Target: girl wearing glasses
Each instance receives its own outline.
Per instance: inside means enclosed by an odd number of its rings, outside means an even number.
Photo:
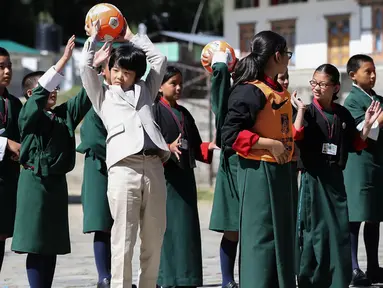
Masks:
[[[235,76],[233,89],[229,98],[228,111],[222,130],[222,139],[223,145],[230,147],[239,154],[239,162],[237,175],[240,202],[240,288],[266,288],[273,287],[290,288],[295,287],[295,281],[293,265],[294,253],[294,241],[293,198],[291,186],[291,162],[294,144],[292,126],[292,109],[289,92],[274,80],[278,74],[286,71],[291,54],[287,49],[286,42],[283,37],[271,31],[262,31],[254,36],[252,43],[252,52],[237,64],[234,72]]]
[[[365,122],[361,133],[356,129],[354,121],[349,111],[341,105],[335,103],[340,87],[340,74],[336,67],[330,64],[323,64],[316,69],[310,82],[313,95],[313,102],[305,108],[302,102],[295,100],[298,109],[306,110],[303,117],[298,115],[294,125],[296,130],[302,131],[302,138],[297,142],[303,167],[298,208],[298,241],[300,250],[298,262],[298,279],[299,287],[348,287],[351,279],[351,259],[347,203],[343,175],[349,152],[366,148],[365,140],[371,128],[381,111],[378,103],[373,101],[365,114]]]

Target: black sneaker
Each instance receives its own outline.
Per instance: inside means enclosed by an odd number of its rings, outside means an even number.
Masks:
[[[106,278],[105,277],[102,281],[97,283],[97,288],[110,288],[110,279]]]
[[[223,287],[225,288],[239,288],[238,284],[234,281],[233,281],[231,282],[230,282]]]
[[[383,283],[383,268],[381,267],[378,268],[373,270],[367,271],[366,272],[366,277],[374,284]]]
[[[357,287],[361,286],[362,287],[366,287],[371,286],[371,282],[370,279],[368,279],[365,273],[358,268],[357,268],[353,270],[352,275],[352,280],[350,284],[351,286],[355,286]]]

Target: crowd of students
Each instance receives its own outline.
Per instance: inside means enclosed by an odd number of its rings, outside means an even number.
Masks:
[[[364,286],[383,282],[383,271],[378,262],[379,229],[383,216],[382,172],[383,167],[382,136],[379,131],[383,125],[382,98],[374,92],[376,72],[373,59],[366,55],[353,55],[347,63],[347,72],[354,84],[343,106],[336,103],[340,89],[340,73],[332,64],[319,65],[308,82],[312,91],[312,103],[303,103],[296,92],[290,94],[287,66],[292,55],[283,37],[271,31],[258,32],[252,40],[250,54],[238,61],[231,75],[227,67],[228,55],[222,51],[202,55],[212,68],[211,104],[215,115],[216,141],[203,143],[192,114],[177,102],[182,95],[183,75],[176,67],[167,65],[166,59],[145,35],[134,35],[127,26],[119,40],[125,44],[113,50],[111,43],[106,43],[96,52],[99,22],[85,29],[89,37],[83,48],[80,70],[83,87],[79,93],[63,104],[55,106],[64,67],[73,54],[75,36],[70,38],[59,61],[46,72],[37,71],[26,75],[21,83],[26,100],[24,105],[6,90],[12,78],[12,65],[9,53],[0,46],[0,269],[3,261],[5,240],[13,236],[12,251],[27,254],[26,269],[31,288],[52,287],[57,255],[70,253],[68,214],[68,193],[66,175],[75,165],[75,129],[82,120],[81,141],[77,151],[85,156],[82,196],[84,233],[94,233],[94,256],[99,277],[97,287],[132,287],[132,257],[139,227],[141,242],[138,286],[142,288],[167,287],[198,287],[203,285],[201,237],[197,203],[197,190],[194,172],[196,161],[211,163],[214,150],[221,150],[209,229],[222,233],[219,251],[223,287],[232,288],[239,287],[234,278],[234,265],[239,245],[240,286],[244,288],[297,287],[343,288],[349,285]],[[368,271],[361,271],[357,260],[359,230],[363,221]],[[141,80],[148,61],[151,69],[145,80]],[[298,192],[298,171],[301,180]]]

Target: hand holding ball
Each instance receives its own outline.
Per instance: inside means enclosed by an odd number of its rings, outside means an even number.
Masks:
[[[228,55],[227,66],[228,64],[228,69],[230,73],[233,72],[237,59],[236,58],[234,50],[227,42],[223,41],[213,41],[206,45],[203,49],[201,55],[201,63],[204,68],[210,73],[212,73],[211,62],[211,57],[207,57],[206,55],[213,55],[215,51],[216,52],[219,51],[224,52]]]
[[[97,35],[99,40],[108,42],[113,40],[120,36],[123,32],[126,25],[125,19],[119,9],[113,5],[108,3],[102,3],[94,6],[90,9],[86,16],[85,24],[88,34],[90,28],[98,22],[98,30]]]

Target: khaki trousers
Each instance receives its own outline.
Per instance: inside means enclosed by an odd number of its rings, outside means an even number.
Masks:
[[[140,253],[139,288],[156,288],[160,259],[162,242],[166,224],[166,187],[162,162],[158,156],[154,156],[132,155],[119,162],[111,167],[108,172],[108,199],[112,217],[114,222],[111,232],[111,272],[112,276],[111,283],[111,288],[131,288],[132,282],[132,263],[133,251],[136,241],[138,227],[140,227],[140,234],[141,242]]]

